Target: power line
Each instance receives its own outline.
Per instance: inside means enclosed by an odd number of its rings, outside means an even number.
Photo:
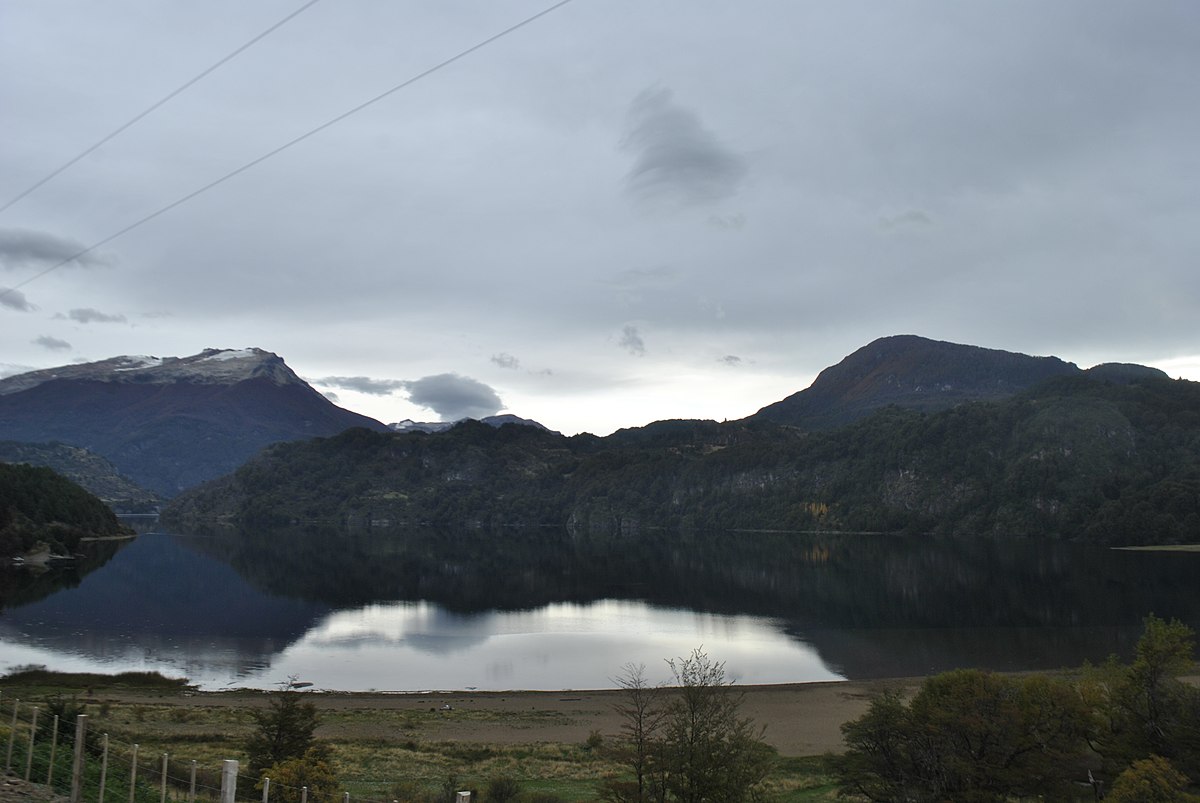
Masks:
[[[574,0],[561,0],[546,8],[456,54],[317,126],[285,143],[166,205],[62,260],[48,267],[10,288],[0,289],[0,299],[63,266],[89,253],[206,192],[324,130],[369,107],[395,93],[483,48],[568,4]]]
[[[0,208],[0,214],[6,210],[150,114],[204,78],[314,5],[321,0],[310,0],[308,2],[269,27],[138,114],[14,197]]]

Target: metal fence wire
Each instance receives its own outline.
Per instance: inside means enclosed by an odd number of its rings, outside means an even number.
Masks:
[[[52,787],[56,792],[70,796],[71,803],[287,803],[400,803],[388,793],[397,783],[376,779],[350,781],[357,788],[371,790],[375,796],[351,795],[350,791],[297,787],[240,773],[237,760],[223,760],[219,764],[198,762],[144,749],[137,743],[126,742],[90,728],[86,714],[64,717],[52,709],[66,710],[61,701],[30,703],[14,699],[0,702],[0,747],[4,752],[4,774]],[[454,803],[469,803],[471,795],[459,792]]]

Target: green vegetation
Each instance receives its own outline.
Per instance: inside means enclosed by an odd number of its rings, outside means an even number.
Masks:
[[[1105,543],[1177,543],[1193,540],[1200,529],[1200,384],[1146,376],[1119,383],[1088,376],[1057,378],[1003,402],[972,402],[931,414],[889,407],[839,430],[807,432],[761,420],[727,423],[686,421],[664,422],[604,437],[565,437],[512,424],[497,428],[469,421],[441,434],[348,431],[336,437],[274,446],[232,475],[180,496],[165,513],[173,521],[225,520],[261,524],[301,522],[360,523],[463,523],[480,527],[566,525],[576,532],[635,533],[646,528],[871,531],[965,535],[992,534],[1084,539]]]
[[[628,666],[619,682],[627,697],[617,708],[623,719],[622,734],[613,756],[627,771],[621,776],[607,780],[602,791],[605,799],[614,803],[646,803],[650,801],[674,801],[678,803],[698,803],[717,800],[732,803],[756,799],[772,767],[775,752],[763,742],[751,719],[740,716],[741,695],[725,679],[724,664],[712,660],[698,648],[690,656],[669,662],[674,678],[674,689],[669,693],[647,686],[641,666]]]
[[[0,462],[47,467],[84,488],[120,513],[144,513],[155,512],[163,501],[159,496],[138,486],[131,480],[121,475],[110,461],[86,449],[59,443],[28,443],[12,441],[0,441]]]
[[[1148,617],[1133,664],[1122,667],[1113,660],[1101,670],[1088,669],[1072,680],[1035,675],[1012,677],[975,670],[959,670],[928,678],[909,703],[891,694],[875,699],[866,715],[843,726],[848,751],[832,761],[844,790],[872,801],[998,801],[1033,798],[1060,800],[1090,799],[1111,784],[1116,800],[1187,800],[1183,789],[1200,785],[1200,689],[1178,680],[1179,673],[1193,669],[1193,634],[1184,624]]]
[[[595,734],[576,744],[545,742],[498,744],[430,739],[430,730],[448,715],[425,706],[380,709],[333,705],[322,709],[315,740],[300,758],[292,757],[267,768],[263,774],[271,778],[271,800],[286,800],[301,786],[327,789],[332,778],[337,799],[346,790],[356,799],[397,800],[413,803],[452,801],[456,790],[477,790],[476,800],[504,799],[530,803],[600,800],[604,785],[626,772],[616,748],[621,739],[619,734]],[[41,672],[26,671],[0,680],[6,714],[14,697],[39,705],[44,720],[49,702],[58,701],[89,716],[89,737],[110,736],[114,758],[109,767],[109,796],[124,800],[127,793],[129,749],[134,741],[140,744],[138,778],[147,792],[137,800],[157,800],[162,754],[168,753],[171,788],[188,777],[191,759],[199,762],[199,784],[211,790],[218,784],[221,759],[237,758],[250,778],[248,746],[261,731],[260,720],[280,721],[279,706],[257,691],[193,696],[168,679],[79,675],[61,676],[65,685],[53,690],[45,685],[51,677]],[[705,719],[692,744],[739,745],[723,730],[726,724],[738,727],[735,704],[738,696],[720,677],[720,665],[693,656],[678,663],[682,678],[717,684],[693,689],[697,696],[690,704],[672,689],[655,690],[665,710],[678,717],[712,710],[720,716]],[[753,785],[764,795],[782,802],[833,798],[829,772],[822,758],[779,760],[751,739],[753,752],[770,760],[756,766],[770,773]],[[680,778],[736,778],[735,766],[722,773],[699,773],[701,766],[716,767],[737,754],[709,753],[705,763],[688,762],[681,752],[670,758]],[[461,709],[452,713],[456,720],[496,716],[513,729],[544,723],[547,712],[519,709],[502,713]],[[251,780],[239,785],[239,799],[258,798]],[[0,744],[7,735],[8,718],[0,716]],[[60,740],[57,761],[69,768]],[[300,692],[300,709],[312,697]],[[148,683],[134,695],[127,693],[141,682]],[[55,769],[55,776],[69,777],[69,770]],[[87,799],[96,799],[93,785]]]
[[[314,741],[314,732],[319,722],[315,706],[296,691],[281,691],[271,696],[266,708],[250,712],[256,728],[246,743],[245,750],[249,757],[249,771],[252,776],[259,776],[270,767],[269,775],[276,775],[280,767],[287,764],[291,773],[299,771],[290,765],[295,762],[310,763],[318,758],[325,760],[325,753]],[[317,754],[308,755],[317,747]]]
[[[188,683],[186,678],[172,678],[153,671],[131,671],[110,675],[94,673],[74,673],[51,671],[42,665],[17,667],[5,674],[0,680],[6,687],[15,687],[40,694],[45,688],[61,693],[65,690],[75,694],[83,693],[93,687],[155,689],[166,691],[179,691],[187,688]]]
[[[82,488],[47,468],[0,463],[0,557],[19,555],[42,543],[52,554],[71,555],[84,536],[113,536],[133,533],[119,523],[114,513],[105,504]]]

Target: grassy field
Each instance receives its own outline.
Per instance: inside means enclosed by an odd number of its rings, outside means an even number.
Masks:
[[[602,780],[622,774],[610,751],[616,730],[587,729],[602,703],[572,697],[551,707],[524,704],[527,698],[515,693],[494,701],[500,709],[471,708],[468,696],[448,710],[427,700],[350,694],[310,694],[321,715],[316,736],[330,745],[339,782],[354,799],[421,799],[446,786],[484,791],[490,779],[505,775],[518,781],[527,799],[585,801],[598,799]],[[257,691],[195,693],[182,682],[151,675],[97,676],[28,671],[0,679],[0,750],[7,744],[13,699],[22,700],[22,723],[28,722],[28,705],[38,704],[44,718],[50,704],[69,711],[82,705],[92,738],[108,733],[114,764],[126,763],[133,745],[138,744],[139,777],[157,785],[162,754],[169,754],[169,776],[185,780],[192,761],[197,762],[202,783],[216,784],[216,773],[224,759],[246,760],[243,744],[254,728],[253,711],[264,705],[268,695]],[[780,756],[766,786],[771,799],[782,801],[834,800],[837,793],[821,756]],[[18,758],[22,758],[29,725],[18,725]],[[569,741],[544,737],[573,730],[587,734]],[[471,740],[471,733],[502,734],[502,739]]]

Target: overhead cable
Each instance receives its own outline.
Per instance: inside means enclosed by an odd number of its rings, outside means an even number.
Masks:
[[[302,6],[275,23],[141,112],[11,199],[0,208],[0,214],[75,164],[179,95],[204,78],[314,5],[321,0],[310,0]]]
[[[89,253],[206,192],[324,130],[371,106],[395,93],[485,47],[568,4],[574,0],[561,0],[556,3],[473,45],[323,123],[145,216],[48,267],[10,288],[0,289],[0,299],[63,266]]]

